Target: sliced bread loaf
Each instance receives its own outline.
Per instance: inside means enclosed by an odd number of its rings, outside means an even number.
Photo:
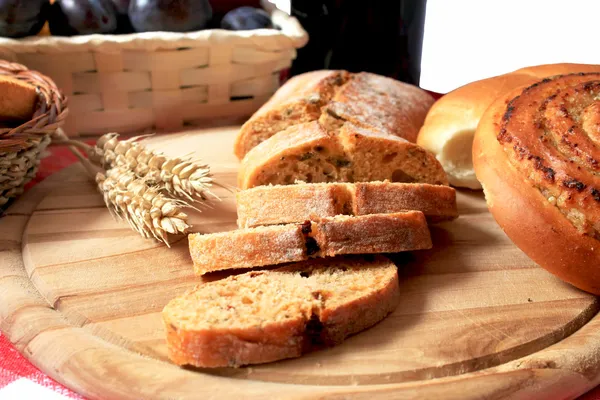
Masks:
[[[300,183],[292,185],[275,185],[259,186],[236,193],[238,220],[238,227],[244,228],[267,225],[295,223],[343,214],[351,215],[383,214],[411,210],[422,211],[429,222],[436,222],[458,218],[455,190],[449,186],[414,183],[394,183],[385,181],[383,182],[334,183]]]
[[[432,244],[428,227],[423,213],[416,211],[388,214],[374,214],[354,217],[342,215],[296,224],[266,226],[212,234],[192,234],[188,235],[190,252],[196,274],[201,275],[218,270],[250,268],[304,260],[310,257],[320,257],[349,254],[391,253],[432,248]]]
[[[415,86],[386,77],[366,72],[358,73],[351,73],[341,70],[323,70],[305,73],[294,77],[284,84],[265,105],[258,110],[242,127],[236,139],[233,151],[240,160],[255,146],[282,130],[297,124],[317,120],[325,113],[334,114],[339,118],[352,122],[357,125],[398,136],[414,143],[426,115],[434,100],[429,94]]]
[[[361,128],[353,124],[333,119],[321,122],[317,121],[296,125],[278,133],[252,149],[242,161],[238,174],[238,186],[242,189],[269,184],[291,184],[298,180],[309,183],[328,182],[359,182],[388,180],[394,182],[417,182],[448,185],[446,174],[435,157],[424,149],[399,137]]]
[[[234,153],[240,160],[255,146],[287,127],[301,123],[317,120],[321,114],[321,108],[331,100],[337,88],[349,79],[349,74],[344,71],[319,70],[306,73],[293,77],[280,87],[272,97],[241,127],[234,144]]]
[[[365,257],[340,257],[308,261],[269,271],[253,271],[200,285],[168,303],[162,313],[166,331],[169,358],[176,364],[203,367],[235,367],[243,365],[269,362],[298,356],[316,348],[338,344],[351,335],[373,326],[396,308],[399,301],[399,286],[396,266],[383,256]]]

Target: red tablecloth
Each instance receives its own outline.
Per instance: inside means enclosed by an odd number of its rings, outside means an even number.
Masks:
[[[13,347],[4,335],[0,334],[0,400],[18,400],[32,399],[47,400],[70,399],[84,399],[83,397],[63,386],[50,378],[34,366],[17,351]],[[42,180],[57,171],[75,162],[75,157],[65,148],[50,148],[51,156],[43,158],[36,180],[28,185],[30,186]],[[577,400],[600,400],[600,386],[582,396]]]

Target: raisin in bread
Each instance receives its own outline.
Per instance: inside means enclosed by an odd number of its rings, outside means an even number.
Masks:
[[[363,127],[398,136],[412,142],[416,141],[417,135],[428,111],[434,101],[432,97],[418,87],[389,78],[370,73],[353,73],[337,70],[312,71],[296,76],[284,84],[265,105],[258,110],[242,127],[236,139],[233,151],[240,160],[255,146],[277,133],[293,125],[317,120],[324,114],[330,114]]]
[[[250,364],[264,363],[287,358],[297,357],[315,348],[339,344],[347,337],[375,325],[395,309],[399,301],[399,286],[396,266],[382,255],[371,257],[340,257],[308,261],[269,271],[254,271],[199,285],[167,304],[162,313],[166,333],[169,357],[175,364],[202,367],[234,367]]]
[[[236,193],[238,224],[240,228],[300,222],[338,215],[361,215],[387,213],[411,210],[421,211],[430,223],[456,219],[458,215],[455,190],[449,186],[414,183],[394,183],[386,181],[382,182],[334,183],[301,183],[293,185],[275,185],[259,186]]]
[[[241,269],[279,264],[304,260],[310,257],[322,257],[349,254],[391,253],[432,248],[432,244],[429,230],[423,213],[416,210],[391,214],[375,214],[353,217],[355,216],[340,215],[297,224],[278,225],[241,229],[233,231],[208,234],[195,233],[188,236],[190,252],[196,274],[201,275],[214,271],[230,269]]]
[[[242,161],[238,174],[238,186],[242,189],[269,184],[292,184],[298,180],[309,183],[330,182],[359,182],[388,180],[394,182],[416,182],[447,185],[448,181],[445,173],[435,156],[417,145],[398,137],[359,127],[351,123],[329,118],[322,121],[317,121],[296,125],[278,133],[251,150]]]

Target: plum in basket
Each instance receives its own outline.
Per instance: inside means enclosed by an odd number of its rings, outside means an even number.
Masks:
[[[137,32],[158,31],[185,32],[193,31],[203,29],[212,17],[212,9],[208,0],[131,0],[129,11],[129,17],[134,28]]]
[[[117,29],[117,13],[114,5],[111,0],[58,0],[52,5],[49,18],[49,24],[50,30],[53,35],[66,36],[102,33],[114,33]]]
[[[0,0],[0,36],[5,37],[18,38],[38,34],[46,21],[50,5],[49,0]]]
[[[248,30],[268,28],[274,28],[270,17],[267,12],[261,9],[252,7],[244,6],[245,7],[240,7],[230,11],[224,16],[221,22],[221,28],[229,30]]]

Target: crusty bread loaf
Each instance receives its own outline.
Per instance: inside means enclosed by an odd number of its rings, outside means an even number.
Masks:
[[[383,214],[411,210],[421,211],[430,223],[454,219],[458,217],[455,190],[449,186],[412,183],[394,183],[387,181],[383,182],[335,183],[301,183],[293,185],[275,185],[261,186],[237,192],[236,197],[239,228],[246,228],[264,225],[295,223],[343,214],[351,215]]]
[[[497,97],[504,95],[517,88],[526,86],[549,76],[568,73],[600,71],[600,66],[596,65],[574,64],[551,64],[524,68],[499,76],[470,83],[447,94],[437,101],[431,108],[419,133],[417,143],[435,154],[447,173],[451,185],[476,189],[482,188],[473,171],[471,152],[473,137],[478,124],[484,112]]]
[[[424,214],[416,210],[391,214],[374,214],[354,217],[341,215],[298,224],[279,225],[242,229],[234,231],[211,234],[192,234],[188,235],[190,252],[196,274],[201,275],[218,270],[250,268],[304,260],[310,257],[320,257],[349,254],[391,253],[432,248],[432,243]]]
[[[296,125],[278,133],[251,150],[242,161],[238,174],[238,186],[242,189],[269,184],[291,184],[298,180],[309,183],[328,182],[356,182],[389,180],[393,182],[419,182],[435,184],[447,184],[446,174],[433,155],[415,144],[398,137],[359,127],[348,122],[341,121],[340,125],[336,126],[338,119]]]
[[[309,261],[269,271],[255,271],[200,285],[168,303],[162,313],[166,333],[169,357],[175,364],[202,367],[235,367],[243,365],[269,362],[298,356],[315,348],[338,344],[351,335],[373,326],[396,308],[399,300],[397,267],[383,256],[367,257],[340,257]]]
[[[25,121],[31,119],[34,113],[37,102],[37,91],[35,87],[25,82],[9,76],[0,75],[0,121]]]
[[[236,139],[233,151],[240,160],[255,146],[277,133],[291,126],[319,119],[322,114],[334,114],[337,118],[352,122],[356,125],[401,137],[409,141],[414,142],[428,110],[433,103],[433,98],[418,87],[397,81],[393,79],[369,73],[358,73],[354,74],[337,70],[312,71],[296,76],[283,85],[266,104],[257,111],[242,127]]]
[[[600,73],[569,75],[541,81],[523,90],[518,89],[499,98],[487,109],[477,129],[473,146],[473,160],[478,179],[482,182],[488,206],[495,219],[514,243],[539,265],[566,281],[582,289],[600,295],[600,233],[600,180],[598,176],[600,153],[597,146],[599,134],[600,108],[597,100],[600,96]]]

